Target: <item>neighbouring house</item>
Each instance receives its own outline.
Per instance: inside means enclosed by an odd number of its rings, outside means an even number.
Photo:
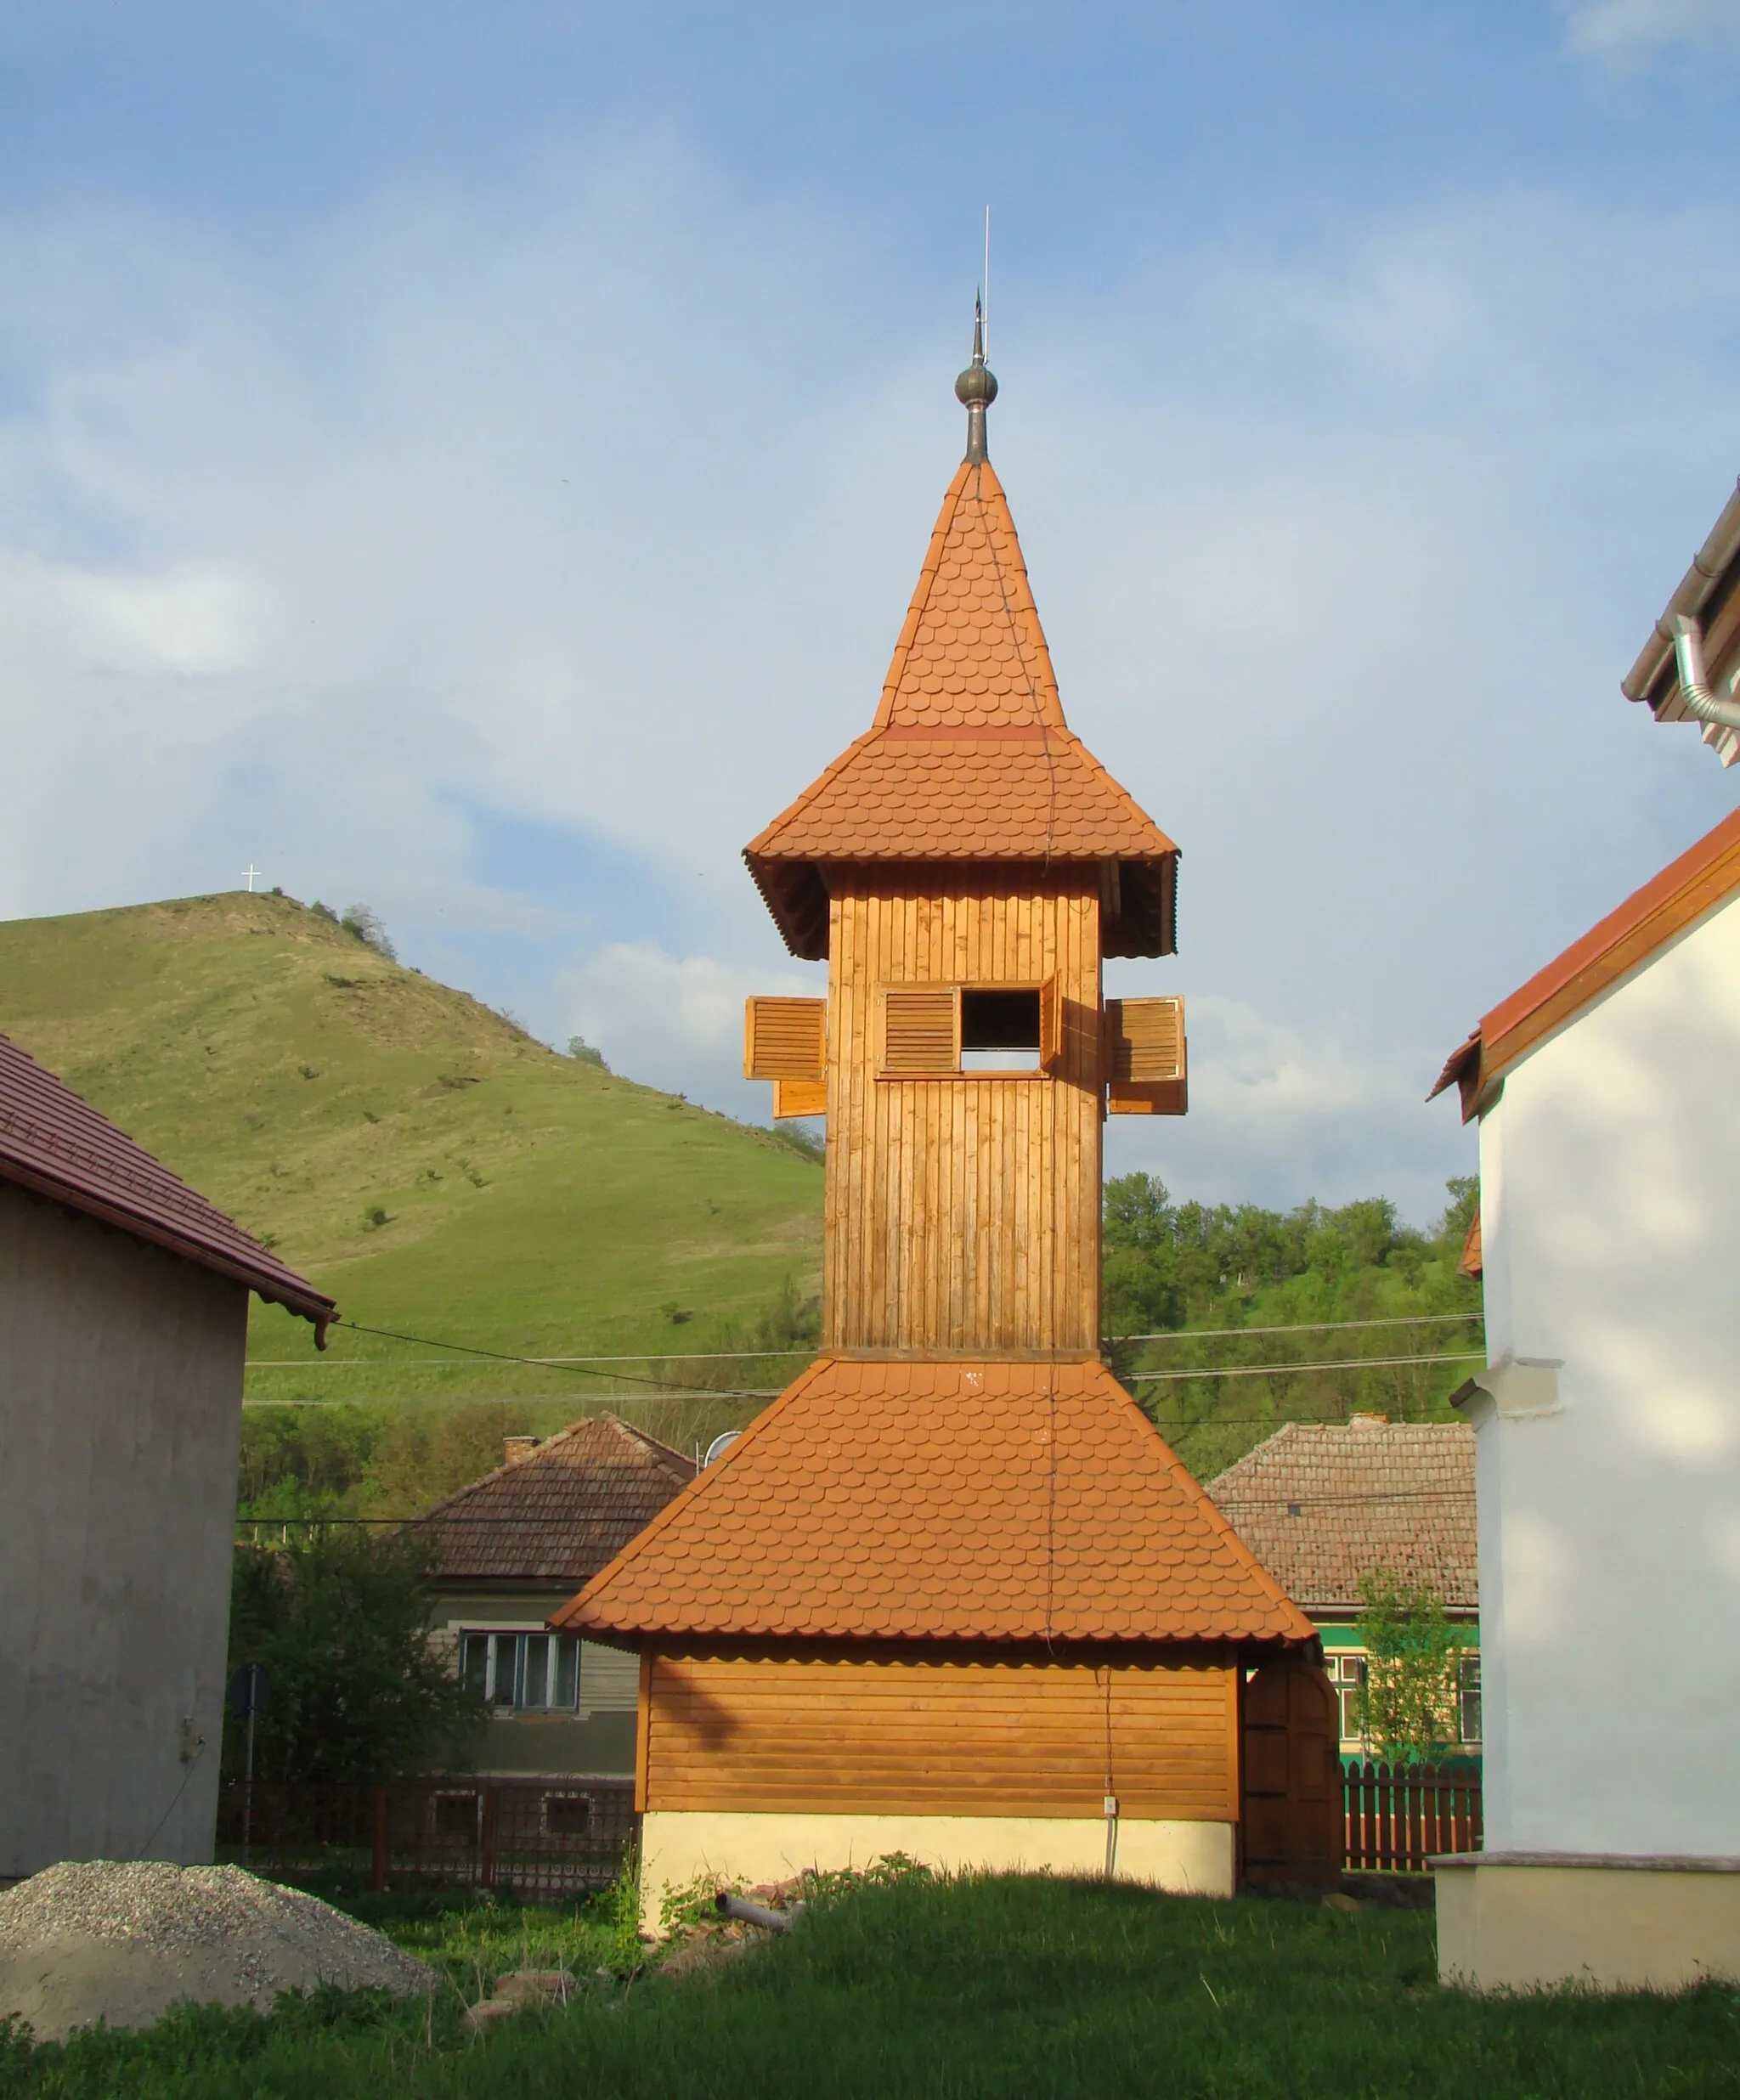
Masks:
[[[1740,814],[1732,815],[1483,1019],[1439,1076],[1479,1123],[1483,1278],[1489,1362],[1460,1396],[1476,1431],[1484,1708],[1486,1854],[1439,1868],[1440,1967],[1486,1987],[1584,1977],[1605,1985],[1677,1984],[1711,1973],[1740,1977],[1740,1801],[1733,1781],[1740,1725],[1740,1298],[1729,1269],[1740,1235],[1740,1130],[1711,1087],[1740,1058]],[[1645,694],[1660,719],[1712,705],[1708,665],[1732,663],[1740,641],[1740,498],[1736,499],[1675,596],[1625,688]]]
[[[1466,1643],[1461,1657],[1456,1726],[1461,1750],[1477,1754],[1482,1735],[1477,1584],[1474,1433],[1466,1423],[1398,1423],[1367,1413],[1342,1424],[1288,1423],[1208,1484],[1208,1493],[1247,1545],[1317,1629],[1340,1704],[1340,1749],[1348,1758],[1368,1753],[1359,1713],[1367,1655],[1359,1630],[1361,1578],[1386,1570],[1407,1585],[1430,1588]]]
[[[479,1777],[548,1778],[563,1788],[588,1779],[632,1785],[635,1772],[639,1672],[635,1657],[548,1627],[551,1616],[652,1521],[696,1473],[693,1460],[606,1413],[549,1437],[510,1437],[502,1466],[434,1506],[414,1527],[434,1544],[431,1621],[450,1647],[455,1668],[490,1711],[491,1723],[477,1761]]]
[[[211,1860],[216,1815],[249,1291],[312,1321],[321,1343],[335,1306],[2,1035],[0,1038],[0,1878],[27,1875],[62,1859]]]
[[[1099,1357],[1102,1120],[1105,1112],[1183,1113],[1187,1076],[1181,1001],[1102,998],[1101,958],[1172,954],[1177,849],[1069,731],[1005,496],[985,453],[986,411],[996,386],[976,347],[956,390],[968,409],[967,457],[949,486],[872,727],[748,849],[749,868],[793,953],[828,963],[828,997],[749,1002],[745,1069],[775,1085],[775,1113],[827,1115],[822,1355],[561,1612],[551,1626],[639,1653],[645,1902],[703,1871],[759,1882],[902,1852],[937,1866],[1105,1873],[1197,1892],[1230,1893],[1243,1871],[1299,1878],[1339,1871],[1341,1823],[1332,1699],[1309,1623],[1257,1561]]]

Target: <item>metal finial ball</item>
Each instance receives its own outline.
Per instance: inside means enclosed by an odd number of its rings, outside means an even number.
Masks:
[[[955,383],[955,390],[958,401],[969,407],[977,404],[988,406],[997,397],[998,387],[995,375],[981,360],[976,360],[960,374]]]

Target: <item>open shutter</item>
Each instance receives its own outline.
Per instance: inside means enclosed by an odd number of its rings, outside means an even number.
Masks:
[[[1184,1114],[1187,1109],[1187,1047],[1183,998],[1169,997],[1106,1002],[1106,1037],[1108,1077],[1107,1111],[1113,1114]]]
[[[781,997],[751,997],[746,1002],[744,1075],[747,1079],[824,1084],[826,1076],[826,1000]]]
[[[826,1081],[780,1079],[774,1081],[772,1116],[776,1120],[824,1116],[828,1109],[828,1088]]]
[[[1062,1064],[1064,1004],[1059,979],[1054,975],[1043,981],[1039,991],[1039,1062],[1041,1069],[1048,1073],[1055,1073]]]
[[[959,1071],[959,998],[954,987],[890,986],[882,994],[884,1030],[881,1076],[890,1078],[952,1076]]]

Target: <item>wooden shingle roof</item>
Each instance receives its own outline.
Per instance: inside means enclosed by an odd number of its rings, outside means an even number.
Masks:
[[[0,1182],[8,1182],[219,1274],[314,1323],[319,1346],[336,1311],[334,1303],[98,1112],[4,1034],[0,1034]]]
[[[823,868],[830,862],[1119,862],[1118,908],[1107,910],[1104,953],[1154,956],[1174,951],[1177,848],[1069,730],[1006,497],[990,463],[966,461],[957,472],[945,498],[872,726],[746,849],[745,860],[793,951],[816,959],[827,955],[828,902]]]
[[[586,1582],[652,1520],[695,1475],[692,1459],[607,1414],[575,1424],[439,1503],[408,1528],[434,1542],[436,1581],[539,1581],[577,1584]]]
[[[1466,1424],[1396,1424],[1357,1416],[1349,1424],[1288,1424],[1210,1483],[1206,1491],[1276,1582],[1308,1612],[1341,1612],[1359,1608],[1361,1576],[1385,1569],[1408,1583],[1427,1583],[1451,1610],[1477,1607],[1474,1431]]]
[[[1302,1641],[1312,1629],[1235,1534],[1127,1393],[1098,1361],[911,1361],[822,1358],[551,1622],[602,1636],[1026,1641]]]

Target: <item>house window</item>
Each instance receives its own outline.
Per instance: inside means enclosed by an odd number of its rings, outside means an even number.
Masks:
[[[1359,1713],[1359,1696],[1366,1678],[1366,1661],[1363,1653],[1335,1651],[1327,1658],[1327,1671],[1336,1693],[1340,1713],[1340,1732],[1342,1743],[1359,1744],[1363,1740]]]
[[[1477,1652],[1461,1657],[1460,1669],[1460,1724],[1461,1742],[1466,1745],[1477,1745],[1483,1742],[1482,1719],[1481,1663]]]
[[[885,1079],[943,1078],[986,1073],[1016,1076],[1057,1072],[1062,1062],[1065,1003],[1054,977],[1038,985],[894,985],[883,987],[881,1000],[883,1032],[880,1075]]]
[[[591,1803],[590,1797],[583,1794],[549,1794],[543,1798],[546,1832],[552,1836],[585,1837],[590,1832]]]
[[[472,1695],[497,1712],[573,1711],[578,1703],[579,1640],[577,1636],[527,1631],[465,1631],[460,1640],[461,1679]]]

